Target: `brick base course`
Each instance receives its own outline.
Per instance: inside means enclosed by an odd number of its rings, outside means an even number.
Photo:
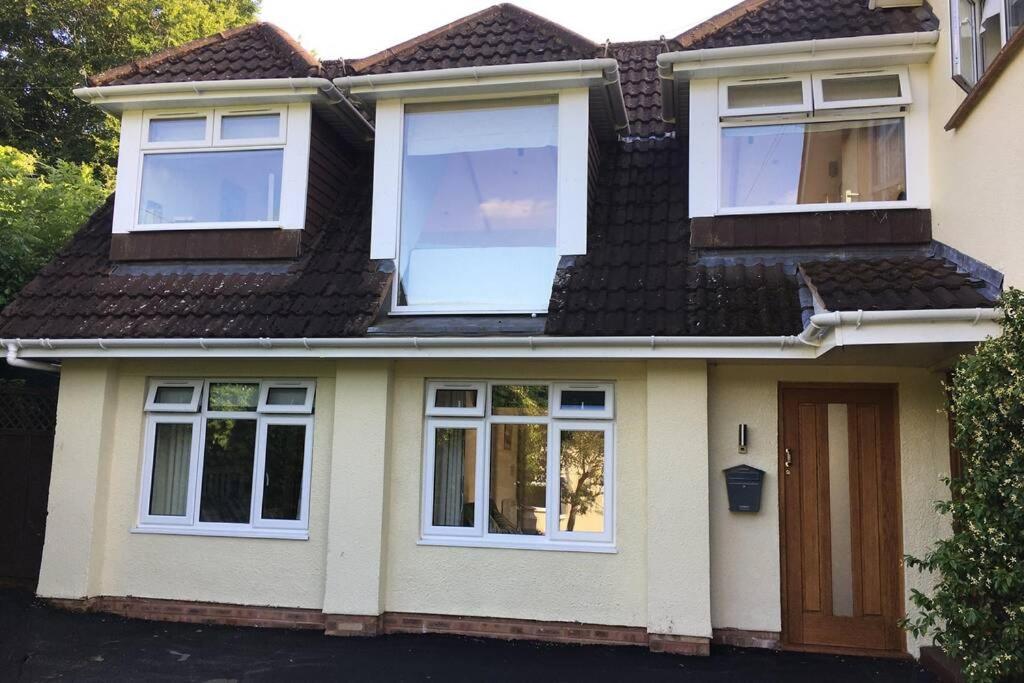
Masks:
[[[770,649],[776,650],[781,649],[781,636],[780,632],[756,631],[730,628],[726,629],[714,629],[712,642],[717,645],[723,645],[736,647]]]
[[[710,639],[649,633],[642,627],[615,626],[530,620],[389,612],[379,616],[325,614],[311,609],[251,606],[130,597],[99,596],[85,599],[49,599],[50,604],[66,610],[84,612],[107,612],[130,618],[162,621],[272,628],[315,629],[333,636],[371,636],[400,633],[430,633],[517,640],[528,640],[578,644],[648,646],[653,652],[705,656],[710,652]]]

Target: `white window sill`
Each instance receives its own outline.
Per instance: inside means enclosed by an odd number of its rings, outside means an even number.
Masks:
[[[547,314],[548,310],[524,309],[519,310],[502,308],[488,309],[473,308],[467,309],[449,308],[428,308],[400,307],[389,310],[388,315],[393,316],[451,315],[529,315],[538,316]]]
[[[861,211],[899,209],[916,209],[921,208],[916,204],[905,201],[887,201],[883,202],[845,202],[793,205],[775,206],[720,208],[715,215],[720,216],[792,213],[811,213],[849,211]]]
[[[130,232],[173,231],[200,230],[262,229],[287,229],[281,221],[240,221],[238,222],[219,222],[191,223],[187,222],[167,223],[138,224],[131,226]]]
[[[526,550],[567,552],[578,552],[604,554],[617,554],[617,549],[614,544],[609,543],[586,541],[553,541],[547,540],[540,542],[525,540],[511,540],[471,537],[421,537],[416,545],[425,546],[458,547]]]
[[[308,530],[278,529],[221,529],[206,527],[180,527],[165,525],[135,526],[129,531],[134,534],[147,534],[193,536],[227,537],[261,539],[308,540],[309,536]]]

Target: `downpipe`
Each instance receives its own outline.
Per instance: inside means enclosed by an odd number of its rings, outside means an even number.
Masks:
[[[59,374],[61,370],[59,365],[44,362],[28,360],[18,357],[18,349],[15,343],[7,344],[6,361],[9,366],[13,367]]]

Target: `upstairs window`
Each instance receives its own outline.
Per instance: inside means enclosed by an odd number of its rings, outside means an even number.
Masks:
[[[558,107],[555,98],[514,101],[495,101],[473,104],[410,104],[405,107],[400,247],[397,304],[402,308],[531,311],[546,310],[558,257],[556,251],[558,135]]]
[[[719,212],[744,213],[845,208],[878,208],[905,205],[908,199],[906,123],[906,106],[912,102],[907,68],[799,74],[764,78],[728,79],[720,82]]]
[[[212,108],[192,110],[126,112],[123,118],[114,231],[243,228],[302,227],[305,218],[297,213],[304,208],[309,139],[309,105],[291,105],[270,107]]]
[[[390,314],[443,314],[544,313],[547,309],[560,257],[586,253],[587,197],[590,137],[588,88],[571,88],[555,92],[466,99],[427,97],[381,99],[377,101],[371,258],[393,260],[396,266]]]
[[[953,29],[951,40],[953,79],[966,90],[970,90],[978,81],[1007,41],[1024,25],[1024,0],[951,0],[951,25]]]

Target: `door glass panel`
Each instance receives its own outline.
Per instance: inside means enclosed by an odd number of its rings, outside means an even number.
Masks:
[[[604,480],[605,432],[597,430],[565,430],[560,433],[560,501],[559,530],[572,531],[600,533],[604,531]]]
[[[491,429],[491,449],[488,524],[489,533],[529,535],[544,535],[546,524],[546,475],[547,453],[547,426],[540,424],[494,424]]]
[[[850,491],[850,457],[848,415],[847,404],[828,404],[829,515],[830,520],[831,558],[832,609],[833,616],[854,616],[851,506]]]
[[[434,433],[434,480],[432,522],[433,526],[470,528],[474,526],[475,513],[477,430],[462,428],[437,428]]]

